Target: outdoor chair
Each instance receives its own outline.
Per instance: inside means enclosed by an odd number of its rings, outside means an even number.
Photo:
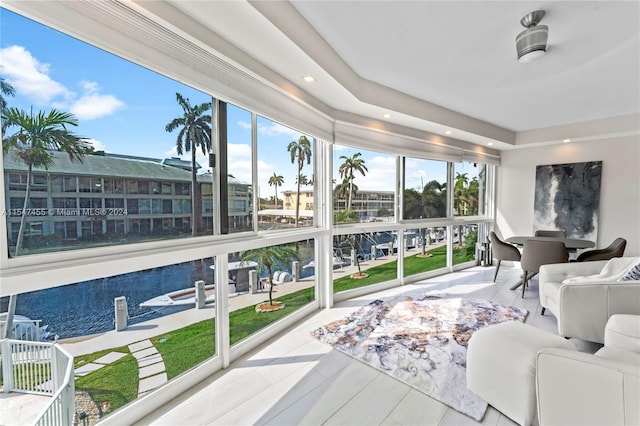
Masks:
[[[490,234],[490,239],[492,247],[493,255],[497,260],[497,262],[493,282],[497,281],[496,280],[497,276],[500,266],[502,260],[513,261],[521,261],[521,254],[519,250],[514,246],[501,240],[493,231]]]
[[[575,260],[576,262],[580,262],[602,260],[607,260],[611,259],[615,257],[623,257],[626,246],[627,241],[622,238],[616,238],[609,246],[603,249],[599,249],[586,251],[580,254]]]
[[[561,230],[536,230],[534,236],[537,237],[547,237],[562,238],[566,238],[566,234],[565,231]]]
[[[521,265],[523,270],[522,293],[522,298],[524,298],[525,291],[529,280],[539,272],[541,265],[560,263],[568,263],[568,253],[563,242],[559,241],[551,241],[525,240],[523,248],[523,252],[521,258]]]

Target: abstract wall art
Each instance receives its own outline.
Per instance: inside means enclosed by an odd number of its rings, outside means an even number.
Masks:
[[[568,238],[577,238],[597,241],[598,216],[602,167],[602,161],[550,165],[540,165],[536,167],[536,174],[533,229],[564,230]]]

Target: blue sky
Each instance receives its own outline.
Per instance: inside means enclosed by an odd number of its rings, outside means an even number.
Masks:
[[[211,96],[201,92],[6,10],[0,8],[0,75],[15,88],[16,96],[6,98],[8,105],[26,110],[48,111],[52,108],[73,113],[80,121],[76,133],[91,140],[96,149],[114,153],[160,158],[176,156],[175,147],[177,132],[167,133],[164,126],[183,112],[175,100],[176,91],[189,99],[192,105],[211,101]],[[296,170],[285,147],[293,140],[297,140],[301,133],[264,118],[258,118],[259,185],[261,197],[270,197],[274,188],[267,185],[268,178],[275,173],[283,176],[285,183],[279,190],[295,190]],[[229,172],[242,181],[251,182],[250,113],[232,105],[228,107]],[[341,155],[350,156],[360,151],[369,171],[366,177],[358,175],[355,182],[360,189],[393,191],[395,184],[395,156],[346,147],[336,146],[334,157],[335,176],[339,180],[337,172]],[[407,187],[416,188],[434,178],[443,181],[442,168],[431,170],[407,160]],[[200,153],[198,160],[203,167],[208,162]],[[303,173],[311,177],[312,167],[307,165]],[[190,159],[190,154],[185,154],[183,158]]]

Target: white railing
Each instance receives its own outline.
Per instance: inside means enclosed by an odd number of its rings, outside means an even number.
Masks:
[[[0,347],[2,359],[2,369],[5,392],[15,392],[28,393],[53,396],[49,403],[38,416],[35,421],[34,425],[69,425],[73,424],[75,408],[75,390],[73,372],[73,357],[58,345],[54,343],[42,342],[33,342],[5,339],[0,341]]]

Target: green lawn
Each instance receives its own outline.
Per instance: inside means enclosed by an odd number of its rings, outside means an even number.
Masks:
[[[345,276],[334,280],[334,293],[369,285],[394,279],[397,277],[397,259],[388,263],[366,269],[369,276],[363,279],[355,279]],[[415,255],[404,257],[404,275],[409,276],[424,272],[446,267],[446,245],[425,251],[433,256],[426,258],[419,257]],[[469,254],[466,247],[458,248],[453,250],[454,264],[470,261],[474,259],[474,253]]]
[[[128,354],[120,359],[90,374],[75,379],[75,390],[87,391],[102,409],[104,414],[111,412],[137,398],[138,382],[138,375],[137,360],[130,354],[129,349],[125,346],[97,352],[74,358],[74,368],[85,365],[112,351]]]

